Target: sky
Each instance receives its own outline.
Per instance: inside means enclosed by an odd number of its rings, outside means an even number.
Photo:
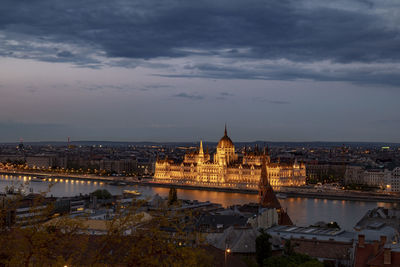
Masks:
[[[35,141],[90,140],[119,141],[216,141],[223,135],[224,123],[228,124],[228,132],[233,141],[331,141],[400,142],[400,0],[248,0],[244,1],[234,0],[85,0],[0,0],[0,142]]]

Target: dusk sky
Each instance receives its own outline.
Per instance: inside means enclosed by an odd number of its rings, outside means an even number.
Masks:
[[[400,0],[337,0],[245,0],[197,0],[86,0],[0,0],[0,142],[17,142],[21,137],[26,141],[72,140],[143,141],[217,141],[222,136],[225,122],[233,141],[371,141],[400,142]]]

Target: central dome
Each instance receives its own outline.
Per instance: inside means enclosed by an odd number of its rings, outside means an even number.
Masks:
[[[220,140],[218,143],[217,147],[220,148],[234,148],[234,145],[232,141],[228,136],[227,133],[226,127],[225,125],[225,130],[224,135]]]

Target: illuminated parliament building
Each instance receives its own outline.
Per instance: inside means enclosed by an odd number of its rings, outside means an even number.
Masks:
[[[251,152],[245,152],[242,157],[235,153],[235,146],[227,134],[226,125],[225,128],[225,133],[218,143],[215,153],[212,160],[208,150],[204,153],[202,141],[200,141],[199,151],[186,153],[182,163],[176,163],[168,158],[164,159],[158,159],[156,162],[154,179],[158,182],[175,183],[202,186],[223,187],[257,189],[260,182],[261,172],[264,156],[266,159],[266,171],[268,180],[272,187],[277,188],[281,186],[297,186],[304,185],[306,181],[306,168],[304,164],[296,161],[292,164],[276,162],[271,162],[269,155],[267,150],[261,151],[255,150]]]

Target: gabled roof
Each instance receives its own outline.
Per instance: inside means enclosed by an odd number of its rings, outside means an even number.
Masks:
[[[232,226],[228,228],[222,233],[216,234],[212,234],[208,235],[207,240],[209,243],[211,245],[222,250],[228,248],[234,253],[255,253],[255,240],[259,234],[259,232],[252,228],[236,228]]]
[[[223,228],[227,228],[227,226],[239,225],[242,226],[246,225],[248,219],[246,217],[234,214],[234,215],[223,215],[215,214],[217,215],[208,214],[210,215],[205,215],[200,217],[198,224],[199,226],[204,225],[208,225],[214,228],[217,228],[220,224]]]

